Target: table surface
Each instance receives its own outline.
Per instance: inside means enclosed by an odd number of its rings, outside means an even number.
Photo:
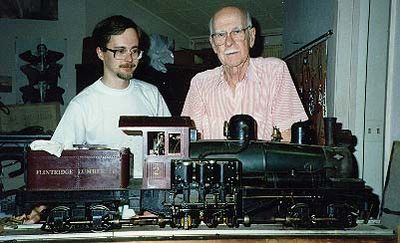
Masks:
[[[378,224],[361,224],[356,227],[349,229],[332,230],[324,229],[319,230],[301,229],[295,229],[284,227],[281,225],[253,225],[250,227],[229,228],[221,225],[216,228],[211,229],[202,224],[197,228],[188,230],[180,229],[174,229],[169,227],[161,228],[157,226],[140,226],[124,227],[120,229],[106,232],[84,232],[57,234],[49,233],[41,230],[39,225],[21,225],[16,229],[6,228],[4,232],[0,234],[0,242],[7,241],[24,241],[28,242],[47,241],[72,241],[77,242],[98,239],[95,241],[128,241],[169,240],[191,240],[195,239],[199,240],[216,239],[255,239],[278,238],[328,238],[333,239],[337,238],[344,239],[353,239],[357,238],[364,239],[388,239],[383,242],[391,242],[396,236],[392,229],[388,229]]]

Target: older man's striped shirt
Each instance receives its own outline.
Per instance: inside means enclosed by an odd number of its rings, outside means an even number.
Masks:
[[[282,131],[289,129],[294,122],[307,120],[308,118],[305,112],[285,62],[276,58],[251,58],[247,72],[243,80],[239,81],[233,91],[224,78],[222,66],[198,74],[191,80],[191,84],[183,107],[182,116],[190,116],[193,120],[203,139],[224,139],[223,129],[224,121],[228,121],[233,115],[240,114],[246,114],[250,115],[257,121],[258,139],[270,140],[274,125]]]

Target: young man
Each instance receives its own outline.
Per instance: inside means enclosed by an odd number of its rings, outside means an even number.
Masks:
[[[51,140],[63,144],[65,149],[72,148],[73,144],[93,144],[115,148],[128,147],[134,155],[135,161],[142,162],[142,142],[140,137],[127,136],[118,128],[119,118],[122,115],[165,116],[171,116],[167,105],[156,87],[152,85],[133,78],[133,74],[143,53],[139,46],[140,33],[137,26],[132,20],[122,16],[111,16],[98,23],[93,32],[92,36],[97,46],[96,50],[98,57],[103,63],[104,76],[84,90],[71,100]],[[142,177],[142,163],[134,163],[134,177]]]
[[[249,13],[239,8],[230,6],[223,8],[216,12],[210,22],[210,42],[222,65],[222,66],[198,74],[192,79],[181,116],[189,116],[194,120],[196,127],[202,135],[203,139],[223,139],[223,124],[236,114],[249,114],[257,121],[258,129],[258,139],[270,140],[274,125],[280,129],[284,141],[290,141],[290,126],[295,122],[308,119],[300,100],[286,65],[282,60],[275,58],[250,58],[249,52],[255,41],[256,31],[252,24]]]
[[[103,64],[104,75],[93,84],[86,88],[71,100],[51,140],[62,144],[65,149],[70,149],[75,144],[88,144],[106,146],[112,148],[128,147],[135,156],[135,161],[142,162],[142,141],[140,137],[127,136],[118,128],[119,118],[122,115],[170,116],[170,112],[164,100],[156,87],[147,83],[133,78],[133,74],[143,53],[139,48],[140,33],[138,27],[132,20],[122,16],[111,16],[98,23],[93,32],[92,36],[97,45],[96,51]],[[47,206],[41,205],[32,210],[29,215],[23,215],[15,218],[27,224],[35,223],[40,220],[40,214]],[[134,177],[142,177],[142,163],[134,163]]]

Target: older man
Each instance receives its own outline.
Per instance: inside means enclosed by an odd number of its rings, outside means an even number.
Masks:
[[[274,125],[280,129],[284,141],[290,141],[290,126],[295,122],[308,119],[298,95],[286,65],[282,60],[275,58],[250,58],[249,52],[255,43],[256,30],[252,25],[251,18],[249,13],[237,7],[230,6],[223,8],[216,12],[210,22],[210,42],[222,65],[222,66],[198,74],[192,79],[191,84],[182,112],[182,116],[190,116],[193,120],[203,139],[223,139],[223,124],[236,114],[249,114],[258,122],[258,139],[270,140]]]

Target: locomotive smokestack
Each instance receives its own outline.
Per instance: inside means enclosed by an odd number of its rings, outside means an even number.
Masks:
[[[336,146],[336,130],[337,122],[336,124],[337,118],[333,117],[327,117],[325,118],[324,119],[324,125],[325,145],[328,146]]]

